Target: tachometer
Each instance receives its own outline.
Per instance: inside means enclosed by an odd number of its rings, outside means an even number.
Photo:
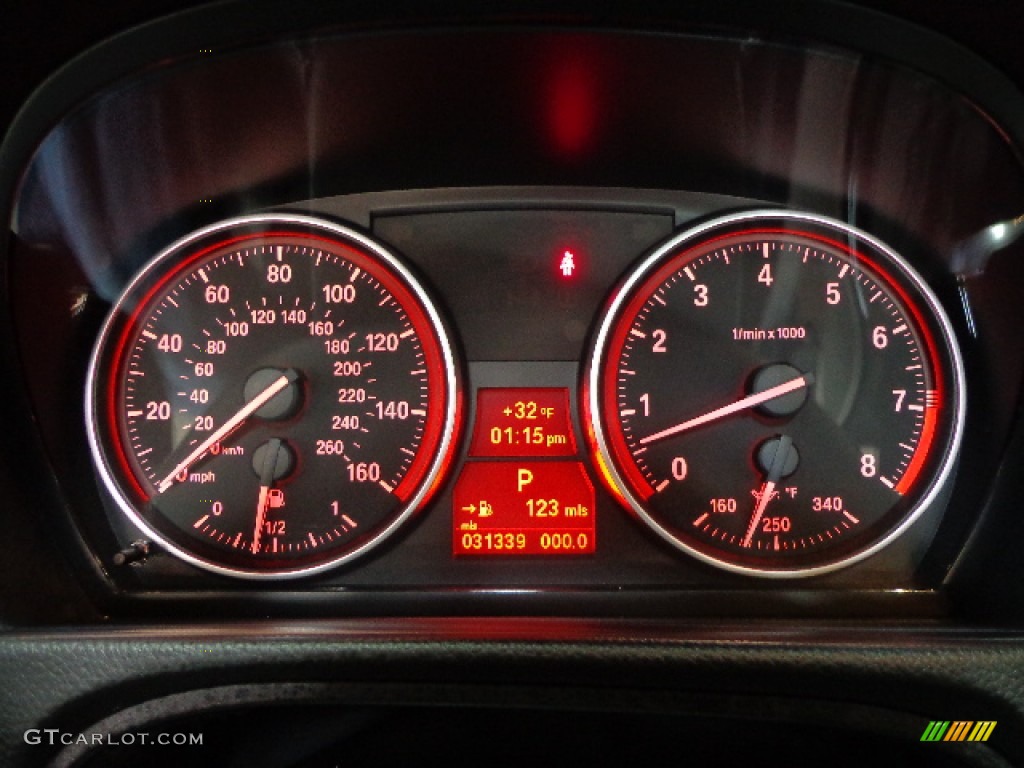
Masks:
[[[587,409],[595,451],[610,485],[643,521],[667,541],[709,563],[732,570],[764,576],[804,576],[828,571],[864,558],[894,540],[934,501],[954,466],[962,430],[964,394],[962,364],[950,324],[929,288],[898,255],[876,240],[837,221],[806,214],[762,211],[724,217],[680,234],[643,261],[622,283],[599,327],[587,380]]]
[[[172,245],[147,265],[117,301],[103,329],[91,363],[87,393],[89,439],[99,473],[111,497],[137,525],[179,557],[216,572],[253,578],[307,575],[351,559],[381,543],[419,508],[438,481],[454,445],[459,393],[454,355],[445,327],[422,286],[394,254],[359,233],[333,223],[297,215],[272,214],[235,219],[202,230]]]

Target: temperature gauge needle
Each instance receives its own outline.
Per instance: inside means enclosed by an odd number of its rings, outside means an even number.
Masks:
[[[760,392],[753,393],[737,401],[641,439],[638,443],[645,445],[695,428],[724,418],[739,412],[752,408],[813,384],[813,374],[807,373],[798,377]]]
[[[260,487],[257,505],[256,519],[252,546],[251,550],[253,554],[258,554],[262,531],[269,502],[270,492],[274,480],[278,458],[282,444],[281,439],[274,438],[269,441],[260,476]]]
[[[781,435],[778,445],[764,482],[755,494],[758,501],[753,515],[745,536],[741,543],[743,547],[750,547],[755,534],[766,509],[771,500],[776,496],[776,486],[783,473],[793,442],[789,436]]]
[[[221,441],[234,431],[253,414],[289,385],[298,379],[298,373],[289,368],[245,405],[221,426],[202,442],[157,485],[157,493],[164,493],[173,485],[177,476],[188,469],[216,443]]]

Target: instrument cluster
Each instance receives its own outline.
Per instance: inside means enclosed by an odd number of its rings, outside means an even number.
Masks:
[[[190,603],[258,595],[252,606],[285,605],[291,592],[386,611],[461,609],[661,613],[714,612],[942,612],[944,586],[979,527],[1010,437],[1024,370],[1019,233],[1024,173],[1005,138],[958,93],[907,68],[811,44],[747,40],[725,34],[590,33],[543,26],[491,30],[485,56],[477,32],[421,31],[397,49],[373,35],[310,33],[301,49],[251,41],[227,53],[180,58],[96,92],[40,139],[18,187],[9,263],[13,332],[42,446],[65,504],[64,543],[93,573],[99,590],[131,602],[164,595]],[[466,65],[437,72],[439,47]],[[440,96],[476,93],[472,111]]]
[[[87,376],[85,409],[91,453],[107,495],[154,543],[185,561],[221,574],[254,577],[305,576],[366,556],[419,514],[451,516],[454,557],[588,557],[598,550],[597,516],[630,513],[669,543],[705,562],[753,576],[812,576],[860,561],[885,547],[927,512],[940,515],[961,441],[965,395],[961,355],[949,321],[931,290],[902,258],[877,240],[835,220],[780,210],[761,210],[712,219],[675,235],[627,270],[607,300],[581,355],[578,387],[466,387],[463,362],[442,311],[397,254],[346,226],[303,215],[265,214],[221,222],[179,240],[149,262],[118,298],[99,336]],[[591,254],[553,250],[549,280],[575,281]],[[435,489],[456,482],[450,509],[428,506]],[[462,434],[473,434],[466,462],[454,467],[450,460]],[[597,503],[593,484],[598,478],[623,509]]]
[[[0,204],[9,228],[0,242],[1,516],[0,764],[400,765],[458,752],[512,765],[653,762],[681,746],[708,764],[763,763],[765,754],[828,756],[837,765],[1021,765],[1024,596],[1020,500],[1024,494],[1024,94],[997,66],[1012,65],[1019,23],[912,3],[783,2],[598,4],[585,0],[494,5],[220,1],[178,12],[119,34],[65,64],[27,100],[0,147]],[[11,60],[64,62],[75,43],[160,11],[114,5],[82,14],[83,25],[29,24]],[[35,79],[15,67],[12,94]],[[917,28],[899,14],[936,22]]]

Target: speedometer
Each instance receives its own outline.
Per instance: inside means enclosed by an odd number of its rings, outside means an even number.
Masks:
[[[864,559],[896,538],[938,498],[955,463],[963,425],[963,366],[950,324],[928,286],[896,253],[870,236],[836,221],[806,214],[762,211],[728,216],[681,233],[640,263],[623,281],[599,327],[586,383],[588,412],[595,452],[609,485],[643,522],[673,545],[713,565],[754,575],[788,577],[821,573]]]
[[[421,506],[439,479],[454,446],[459,394],[454,355],[444,324],[422,286],[396,256],[359,233],[331,222],[295,215],[259,215],[220,223],[182,239],[151,261],[118,299],[102,332],[91,363],[87,399],[89,439],[103,485],[124,513],[168,550],[195,564],[220,573],[254,578],[306,575],[349,560],[382,543]]]

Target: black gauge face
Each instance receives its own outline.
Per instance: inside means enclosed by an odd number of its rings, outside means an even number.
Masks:
[[[107,488],[128,515],[172,551],[197,564],[225,573],[250,576],[301,575],[348,560],[384,540],[422,503],[450,454],[458,396],[451,348],[437,314],[420,286],[392,255],[360,235],[335,225],[301,217],[265,216],[227,222],[184,239],[149,264],[116,304],[94,355],[89,388],[90,439]]]
[[[955,459],[962,426],[962,366],[949,324],[926,286],[899,257],[874,240],[839,223],[811,216],[763,212],[727,217],[676,237],[646,260],[627,278],[599,328],[587,399],[596,449],[614,490],[658,533],[675,545],[715,565],[759,575],[796,576],[820,573],[860,559],[880,549],[908,526],[937,495]]]

